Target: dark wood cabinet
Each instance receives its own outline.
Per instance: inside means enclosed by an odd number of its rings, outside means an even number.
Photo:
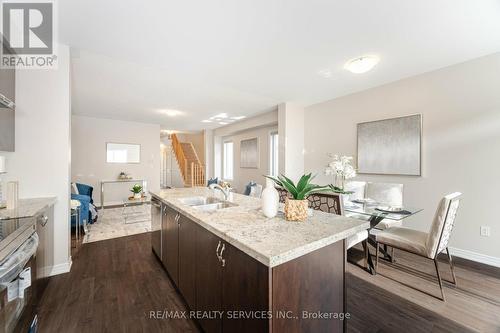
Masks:
[[[165,212],[162,234],[162,251],[163,263],[170,277],[191,310],[203,316],[196,319],[205,333],[236,332],[344,332],[344,321],[332,318],[328,320],[311,317],[302,317],[303,313],[314,314],[318,313],[341,314],[344,310],[344,293],[345,249],[343,240],[316,250],[277,266],[270,268],[217,236],[200,225],[167,206]]]
[[[269,328],[269,271],[266,266],[216,236],[202,227],[198,227],[196,241],[197,246],[196,297],[196,309],[216,314],[215,311],[222,311],[224,316],[210,319],[200,320],[201,325],[205,332],[267,332]]]
[[[178,266],[179,250],[178,246],[179,242],[179,231],[177,217],[179,216],[178,212],[171,208],[167,206],[165,209],[165,214],[163,222],[163,229],[162,237],[163,241],[162,246],[162,260],[163,264],[176,286],[178,286]]]
[[[196,234],[196,277],[195,281],[196,285],[196,310],[217,314],[216,311],[222,311],[222,278],[223,268],[217,256],[217,250],[221,250],[222,240],[202,227],[198,227]],[[222,331],[222,318],[218,316],[216,318],[208,319],[200,319],[199,322],[201,326],[206,333],[214,333]]]
[[[195,297],[196,279],[195,281],[196,273],[196,238],[197,226],[194,222],[182,215],[181,214],[178,222],[179,228],[178,232],[179,236],[179,240],[178,244],[179,249],[178,258],[178,287],[190,309],[196,309]]]
[[[221,255],[223,262],[222,302],[225,315],[222,324],[224,332],[269,332],[269,268],[228,243],[224,243],[225,250]]]

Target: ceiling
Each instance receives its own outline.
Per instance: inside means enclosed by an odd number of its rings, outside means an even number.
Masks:
[[[217,122],[205,123],[201,121],[217,114],[226,113],[230,116],[249,116],[275,109],[279,102],[294,102],[305,106],[500,51],[500,0],[426,0],[412,1],[390,0],[369,1],[363,0],[268,0],[182,1],[160,0],[141,1],[133,0],[65,0],[59,2],[59,38],[72,48],[72,108],[74,114],[106,118],[158,123],[165,129],[196,130],[221,126]],[[364,74],[353,74],[343,69],[345,61],[365,54],[377,54],[381,60],[373,70]],[[164,112],[170,109],[182,112],[171,118]]]

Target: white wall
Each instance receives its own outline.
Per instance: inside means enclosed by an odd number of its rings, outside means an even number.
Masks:
[[[304,145],[305,141],[304,134],[304,127],[305,121],[304,108],[300,106],[289,103],[281,103],[278,107],[279,146],[279,170],[280,174],[283,174],[294,181],[298,181],[304,173]]]
[[[221,127],[214,130],[212,135],[213,145],[213,155],[211,168],[213,171],[213,176],[222,179],[222,145],[224,141],[234,141],[234,177],[230,182],[236,189],[240,193],[244,192],[245,185],[252,181],[265,185],[265,178],[262,176],[269,174],[269,136],[272,131],[277,131],[278,127],[278,111],[274,110]],[[259,168],[255,169],[240,168],[240,141],[246,139],[253,138],[259,137],[259,153],[260,155]]]
[[[331,152],[356,156],[356,123],[418,113],[423,114],[423,148],[422,155],[423,177],[385,176],[369,176],[359,175],[358,179],[380,182],[399,182],[405,185],[404,201],[406,205],[425,208],[424,211],[405,223],[409,227],[427,231],[439,200],[443,195],[455,191],[463,192],[464,196],[450,244],[457,255],[500,265],[500,221],[497,210],[500,181],[498,177],[498,166],[500,162],[500,53],[449,67],[315,105],[306,108],[305,144],[306,148],[305,170],[319,173],[318,181],[332,181],[322,174],[328,160],[326,154]],[[491,237],[480,237],[480,225],[490,225]]]
[[[3,179],[8,180],[19,180],[20,198],[48,197],[57,196],[57,202],[54,208],[54,232],[51,239],[54,243],[53,267],[46,267],[44,271],[51,275],[69,271],[71,261],[70,251],[69,206],[70,180],[70,60],[69,48],[64,45],[58,45],[58,68],[53,70],[16,70],[16,84],[15,141],[16,147],[14,153],[1,153],[7,157],[7,173]]]
[[[269,127],[262,127],[248,130],[231,136],[223,137],[222,142],[232,141],[234,145],[233,151],[234,161],[234,169],[233,180],[228,180],[236,189],[238,193],[243,193],[247,184],[251,181],[254,181],[264,186],[265,184],[265,179],[264,175],[268,175],[270,172],[270,134],[278,130],[277,126],[273,126]],[[256,137],[258,138],[259,150],[259,168],[240,168],[240,144],[242,140],[251,139]]]
[[[148,183],[147,190],[158,190],[160,186],[160,125],[152,124],[87,117],[73,115],[72,120],[72,163],[71,178],[73,182],[88,184],[94,187],[94,193],[93,197],[96,205],[100,205],[100,180],[116,180],[121,171],[131,174],[134,179],[146,179]],[[106,142],[141,144],[141,162],[136,164],[119,164],[106,162]],[[131,195],[130,189],[134,184],[107,184],[105,190],[105,204],[120,204],[124,198]]]

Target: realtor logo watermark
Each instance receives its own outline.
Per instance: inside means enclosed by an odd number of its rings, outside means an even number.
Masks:
[[[35,1],[25,2],[10,0],[4,0],[1,5],[1,14],[2,22],[1,26],[2,40],[0,67],[4,68],[39,69],[48,69],[57,67],[57,57],[55,47],[55,6],[53,1]]]

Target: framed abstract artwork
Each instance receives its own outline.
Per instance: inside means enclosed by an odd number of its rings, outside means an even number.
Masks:
[[[364,174],[380,174],[421,176],[421,152],[422,130],[422,114],[413,115],[381,120],[366,122],[357,124],[357,152],[358,172]]]
[[[241,140],[240,145],[240,168],[259,168],[259,153],[258,138],[252,138],[250,139]]]

